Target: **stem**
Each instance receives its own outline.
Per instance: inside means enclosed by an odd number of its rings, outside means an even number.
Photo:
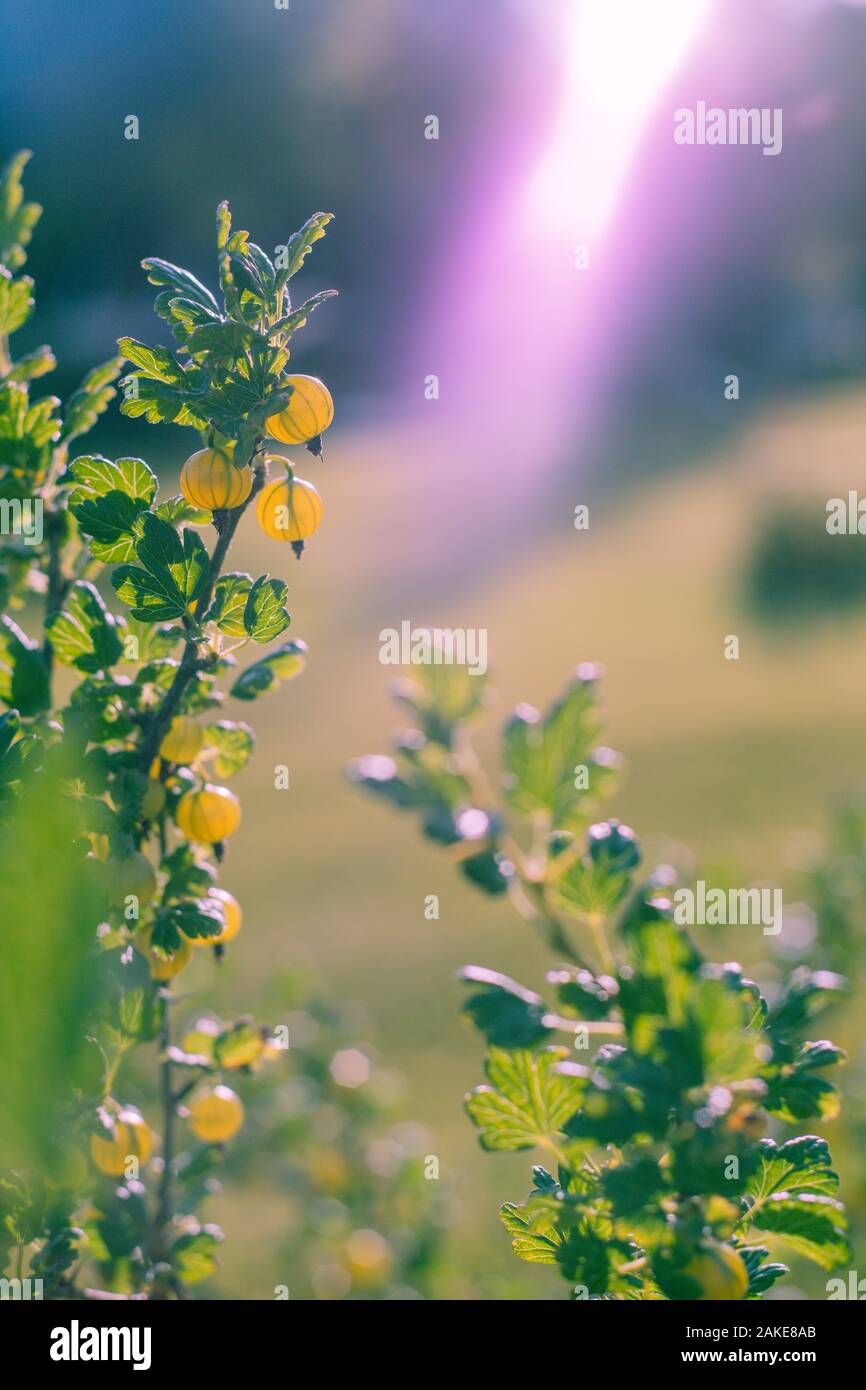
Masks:
[[[175,1098],[173,1092],[172,1066],[169,1055],[171,1043],[170,1010],[169,1001],[163,991],[161,1001],[162,1016],[159,1041],[162,1054],[161,1069],[161,1101],[163,1112],[163,1166],[158,1193],[158,1204],[152,1235],[152,1244],[157,1248],[161,1243],[161,1238],[172,1217],[172,1167],[174,1155],[174,1130]],[[159,1254],[158,1249],[154,1249],[154,1254]]]
[[[614,973],[616,969],[616,963],[607,940],[603,914],[590,913],[587,919],[593,934],[593,938],[604,968],[610,973]]]
[[[182,658],[172,682],[161,704],[154,714],[141,745],[138,768],[147,775],[163,736],[179,707],[188,685],[198,671],[208,664],[208,658],[202,663],[197,653],[197,637],[188,633]],[[215,585],[241,518],[265,481],[266,466],[263,460],[256,465],[252,490],[246,502],[239,507],[223,514],[214,523],[218,531],[218,540],[211,557],[208,579],[196,603],[193,618],[200,618],[207,610],[212,600]]]
[[[62,515],[49,507],[46,512],[45,526],[48,543],[48,565],[47,569],[48,585],[45,601],[45,619],[46,623],[60,610],[70,582],[63,576],[61,535],[63,523]],[[50,641],[46,635],[43,644],[43,657],[50,679],[53,662],[53,649]]]
[[[518,912],[538,929],[549,948],[581,968],[588,968],[574,947],[563,923],[547,902],[543,885],[533,873],[533,866],[527,859],[518,843],[506,829],[498,834],[498,843],[513,863],[519,884],[519,891],[511,890],[511,899]],[[495,797],[483,767],[465,730],[460,730],[454,748],[454,754],[460,771],[466,781],[475,804],[480,807],[495,805]],[[540,823],[536,823],[536,842],[541,832]]]

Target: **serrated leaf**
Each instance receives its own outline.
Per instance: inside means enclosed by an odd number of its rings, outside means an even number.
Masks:
[[[245,766],[253,751],[255,740],[253,731],[246,723],[226,721],[220,721],[205,728],[206,744],[216,750],[214,766],[217,776],[222,779],[231,777]]]
[[[0,263],[0,333],[8,336],[18,330],[30,317],[34,306],[33,289],[34,282],[30,276],[23,276],[16,278]]]
[[[242,638],[247,635],[244,619],[247,601],[252,585],[252,577],[248,574],[240,572],[231,572],[220,576],[216,583],[213,603],[207,615],[207,619],[217,622],[218,629],[229,636]]]
[[[290,237],[285,254],[278,258],[277,267],[277,286],[282,287],[298,272],[315,242],[325,235],[325,229],[334,216],[330,213],[317,212],[295,233]]]
[[[285,607],[286,582],[264,575],[256,580],[248,594],[244,614],[244,627],[247,634],[258,643],[265,644],[277,637],[290,625],[291,619]]]
[[[147,258],[141,262],[151,284],[169,289],[177,295],[187,298],[218,314],[218,305],[212,294],[191,272],[159,258]]]
[[[318,307],[327,300],[338,295],[338,291],[331,289],[316,293],[308,299],[297,309],[280,319],[268,332],[272,337],[277,331],[290,336],[304,326],[310,314]]]
[[[789,1192],[810,1191],[827,1195],[835,1192],[839,1185],[838,1175],[832,1168],[829,1147],[820,1136],[808,1135],[797,1137],[779,1145],[772,1139],[763,1139],[758,1143],[759,1167],[748,1181],[746,1192],[755,1204],[760,1204],[775,1192],[783,1189]]]
[[[530,1148],[556,1135],[579,1107],[584,1087],[583,1078],[557,1073],[556,1066],[567,1058],[568,1052],[565,1048],[552,1047],[535,1054],[527,1050],[511,1051],[491,1047],[484,1067],[490,1084],[477,1087],[466,1096],[465,1108],[478,1129],[481,1146],[490,1150],[516,1150]]]
[[[832,1269],[849,1258],[850,1249],[846,1233],[847,1220],[842,1203],[823,1194],[796,1192],[779,1192],[769,1197],[752,1216],[752,1225],[776,1235],[793,1250],[827,1269]]]
[[[46,628],[55,655],[60,662],[88,673],[109,669],[121,657],[122,645],[116,629],[116,621],[109,612],[96,588],[88,581],[77,581],[65,596],[62,610],[47,621]]]
[[[123,363],[118,356],[88,371],[79,387],[72,394],[66,404],[60,439],[67,444],[89,431],[117,394],[114,384]]]
[[[463,1005],[463,1011],[468,1014],[490,1044],[505,1048],[529,1048],[545,1039],[551,1030],[542,1022],[547,1012],[542,997],[526,989],[507,976],[481,967],[469,966],[459,971],[458,978],[474,988]]]
[[[814,1116],[832,1120],[838,1114],[840,1106],[838,1087],[819,1073],[829,1066],[833,1066],[845,1060],[845,1051],[824,1040],[804,1043],[797,1052],[792,1062],[769,1073],[767,1094],[763,1103],[768,1112],[792,1124]]]
[[[145,376],[175,386],[184,384],[184,373],[174,356],[169,350],[159,346],[150,346],[130,337],[123,337],[118,340],[118,346],[124,357],[143,372]]]
[[[213,515],[210,511],[194,506],[181,493],[167,499],[153,509],[155,516],[177,527],[182,523],[188,522],[197,525],[203,525],[211,521]]]
[[[542,813],[549,816],[553,829],[575,829],[585,820],[585,810],[591,798],[596,798],[607,789],[618,762],[617,755],[596,747],[601,728],[596,699],[596,670],[591,668],[581,668],[571,684],[543,717],[531,706],[521,705],[505,728],[503,742],[505,772],[504,785],[509,802],[525,815]],[[576,786],[576,769],[585,765],[589,773],[588,787]]]
[[[72,509],[82,533],[89,538],[89,546],[94,558],[106,564],[129,562],[135,557],[135,546],[140,519],[147,510],[146,504],[123,493],[119,491],[89,499]]]
[[[20,786],[27,761],[40,745],[37,738],[21,733],[21,722],[17,710],[10,710],[0,716],[0,802],[5,801],[16,794]]]
[[[216,870],[207,860],[199,859],[189,844],[183,844],[162,860],[161,866],[168,878],[162,895],[165,902],[188,897],[205,897],[216,879]]]
[[[191,528],[184,531],[182,541],[172,526],[148,512],[143,518],[142,533],[136,544],[136,556],[144,568],[126,564],[118,566],[112,574],[112,583],[121,599],[130,606],[134,617],[148,621],[163,621],[183,617],[195,602],[206,584],[209,571],[209,558],[201,538]]]
[[[166,905],[159,909],[155,917],[151,938],[151,946],[159,952],[172,954],[180,947],[182,935],[191,939],[204,940],[220,935],[225,928],[225,917],[223,905],[219,899],[212,897],[203,897],[195,900],[179,900]]]
[[[30,150],[21,150],[11,157],[0,175],[0,261],[11,270],[17,270],[26,260],[25,248],[30,242],[33,228],[41,215],[42,209],[38,204],[23,202],[22,170],[32,155]]]
[[[7,705],[16,709],[23,715],[35,715],[50,707],[50,682],[47,668],[39,647],[4,613],[0,618],[0,699]]]
[[[304,642],[296,640],[284,644],[281,648],[250,666],[236,680],[229,691],[232,697],[244,700],[254,700],[278,686],[281,681],[293,679],[302,672],[306,663],[307,648]]]
[[[120,412],[130,418],[144,418],[150,423],[170,423],[202,429],[207,428],[209,421],[207,408],[193,393],[175,386],[151,379],[134,372],[120,380],[125,392]]]

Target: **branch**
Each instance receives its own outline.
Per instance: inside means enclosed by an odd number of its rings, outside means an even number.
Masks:
[[[181,661],[162,703],[153,715],[142,741],[139,759],[139,769],[146,774],[157,754],[162,738],[179,707],[188,686],[198,671],[206,668],[208,661],[198,658],[197,646],[198,638],[188,634]],[[204,615],[211,603],[216,582],[242,516],[265,482],[267,467],[263,459],[255,467],[253,485],[249,497],[243,505],[226,513],[214,523],[218,531],[218,540],[210,560],[210,569],[208,579],[195,607],[194,619]]]

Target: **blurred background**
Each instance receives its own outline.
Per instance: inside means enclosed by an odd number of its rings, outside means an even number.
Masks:
[[[302,456],[325,501],[325,524],[298,566],[276,546],[266,561],[289,582],[293,629],[312,649],[304,679],[254,708],[258,755],[237,781],[245,812],[223,879],[244,904],[248,929],[216,980],[202,961],[193,980],[203,1008],[293,1007],[299,972],[352,1007],[337,1020],[323,1005],[298,1045],[373,1057],[406,1154],[437,1155],[449,1196],[427,1181],[410,1198],[434,1229],[451,1229],[427,1290],[442,1298],[560,1297],[556,1276],[514,1262],[495,1210],[527,1189],[527,1161],[480,1154],[459,1100],[480,1077],[480,1045],[459,1019],[454,969],[475,960],[537,984],[547,963],[508,906],[478,898],[407,822],[361,803],[342,776],[348,758],[385,746],[392,723],[378,633],[401,623],[487,628],[498,699],[488,738],[518,699],[545,704],[580,660],[604,664],[610,743],[627,755],[629,773],[615,809],[650,847],[719,882],[771,881],[824,914],[794,908],[780,938],[755,941],[732,929],[702,949],[746,962],[763,983],[823,945],[853,962],[866,923],[863,827],[858,788],[866,773],[866,553],[859,538],[826,535],[826,502],[861,486],[866,445],[865,5],[829,0],[444,0],[426,6],[407,0],[187,0],[93,0],[84,8],[6,0],[0,146],[34,150],[26,191],[46,207],[30,256],[39,310],[16,347],[52,343],[62,367],[45,385],[61,395],[124,334],[165,341],[139,261],[156,254],[214,282],[214,206],[228,197],[236,221],[270,252],[319,207],[337,218],[303,272],[303,291],[340,288],[297,340],[294,368],[325,378],[338,404],[322,465]],[[320,1135],[328,1177],[312,1209],[289,1197],[277,1159],[240,1155],[243,1178],[213,1202],[229,1244],[214,1290],[230,1297],[271,1297],[275,1283],[335,1298],[360,1293],[302,1238],[305,1221],[340,1229],[340,1176]],[[846,1115],[827,1129],[866,1260],[862,1009],[854,998],[830,1029],[851,1051]],[[782,108],[783,150],[771,158],[755,146],[677,146],[673,112],[696,106]],[[87,447],[148,458],[171,494],[193,436],[110,414]],[[252,520],[236,542],[235,568],[266,562]],[[793,1289],[820,1296],[825,1276],[796,1268]],[[344,1159],[389,1171],[361,1142]],[[274,764],[290,767],[291,791],[274,791]],[[440,920],[425,921],[424,897],[439,894]],[[740,660],[723,660],[726,635],[740,637]],[[574,508],[590,507],[589,530],[575,530]],[[123,137],[127,116],[138,116],[139,140]]]

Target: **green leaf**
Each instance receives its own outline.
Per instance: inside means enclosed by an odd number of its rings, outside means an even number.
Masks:
[[[278,259],[277,272],[277,286],[282,287],[299,271],[304,260],[311,250],[314,243],[325,235],[325,229],[334,216],[332,213],[317,212],[295,233],[290,237],[285,254]]]
[[[807,1191],[828,1195],[836,1191],[839,1185],[838,1174],[832,1169],[829,1148],[825,1140],[817,1136],[808,1135],[792,1139],[780,1145],[771,1139],[762,1139],[758,1145],[759,1167],[749,1180],[746,1190],[754,1205],[758,1205],[780,1190],[791,1192]]]
[[[40,713],[50,707],[50,684],[48,671],[38,645],[26,636],[8,616],[4,614],[0,616],[0,700],[27,716]]]
[[[549,972],[547,976],[548,982],[556,986],[559,1005],[567,1017],[590,1021],[598,1021],[608,1017],[613,1006],[618,992],[617,982],[610,977],[597,978],[589,971],[580,967],[568,966]]]
[[[30,150],[21,150],[11,157],[0,175],[0,263],[14,271],[26,261],[25,247],[31,242],[32,230],[43,211],[37,203],[25,203],[23,199],[22,172],[31,155]]]
[[[799,966],[793,971],[781,993],[774,1004],[768,1019],[768,1028],[774,1036],[784,1039],[789,1039],[802,1029],[808,1026],[817,1014],[838,1001],[839,997],[846,992],[846,980],[841,976],[829,971],[813,971],[805,966]]]
[[[141,262],[151,284],[167,288],[176,294],[192,300],[215,313],[219,313],[217,303],[210,291],[188,271],[159,258],[147,258]]]
[[[599,1296],[607,1291],[611,1282],[611,1261],[622,1259],[627,1248],[623,1242],[612,1240],[607,1230],[600,1226],[595,1213],[568,1200],[562,1192],[548,1193],[534,1192],[522,1205],[507,1203],[499,1211],[500,1218],[512,1237],[512,1249],[518,1257],[530,1263],[557,1264],[566,1279],[583,1284],[592,1295]]]
[[[185,380],[183,370],[170,350],[157,346],[149,346],[131,337],[123,337],[118,340],[118,347],[125,358],[141,370],[146,377],[172,385],[183,385]]]
[[[101,456],[80,456],[73,461],[69,470],[74,480],[69,500],[73,508],[88,500],[118,491],[149,506],[157,492],[157,477],[143,460],[135,458],[122,458],[113,462]]]
[[[306,665],[307,647],[303,641],[295,640],[286,643],[274,652],[249,667],[236,679],[229,692],[232,697],[244,700],[253,700],[277,687],[281,681],[293,679],[301,673]]]
[[[214,1060],[217,1067],[233,1068],[250,1064],[259,1059],[263,1050],[264,1030],[260,1027],[250,1023],[239,1023],[223,1031],[216,1040],[214,1048]]]
[[[158,485],[155,474],[142,459],[122,458],[114,462],[100,456],[80,456],[70,466],[69,473],[73,481],[69,496],[69,505],[85,535],[91,538],[91,550],[95,557],[105,563],[126,562],[134,558],[141,517],[148,509],[156,494]]]
[[[83,502],[73,510],[83,534],[89,538],[90,549],[95,559],[107,564],[127,562],[134,558],[138,522],[147,509],[146,505],[121,492],[113,493]]]
[[[291,619],[285,607],[286,582],[264,575],[255,581],[248,595],[244,615],[245,632],[256,642],[265,644],[277,637],[289,626]]]
[[[183,844],[162,860],[161,867],[168,877],[162,896],[165,902],[190,897],[205,897],[216,879],[216,870],[206,859],[198,859],[190,844]]]
[[[803,1043],[791,1064],[783,1065],[774,1076],[769,1070],[768,1091],[763,1103],[768,1112],[792,1124],[814,1116],[832,1120],[838,1114],[840,1106],[838,1087],[817,1073],[825,1068],[845,1061],[845,1051],[826,1041]]]
[[[206,1225],[187,1230],[177,1238],[170,1251],[170,1262],[185,1284],[195,1284],[207,1279],[215,1272],[217,1265],[216,1251],[223,1238],[221,1229],[213,1225]]]
[[[851,1256],[846,1232],[847,1220],[842,1203],[824,1194],[797,1192],[779,1192],[769,1197],[752,1216],[752,1225],[776,1235],[792,1249],[826,1269],[831,1269],[845,1262]]]
[[[225,917],[223,905],[218,898],[204,897],[194,900],[181,900],[165,905],[157,911],[152,931],[151,946],[159,952],[174,953],[181,944],[181,935],[191,939],[206,940],[221,934],[225,927]]]
[[[66,405],[60,440],[65,443],[88,432],[104,412],[117,393],[113,383],[119,374],[123,359],[115,357],[89,371],[79,386],[71,395]]]
[[[738,1252],[746,1266],[749,1277],[748,1297],[753,1297],[766,1291],[775,1282],[789,1273],[789,1267],[781,1263],[775,1262],[764,1264],[769,1252],[766,1247],[750,1247],[738,1246]]]
[[[184,530],[182,543],[174,527],[148,512],[143,519],[141,536],[136,543],[136,555],[143,568],[126,564],[118,566],[112,575],[112,582],[122,600],[130,606],[134,617],[148,621],[165,621],[184,616],[203,590],[209,573],[209,558],[201,538],[191,529]]]
[[[39,745],[38,739],[32,736],[21,735],[21,722],[17,710],[10,710],[0,716],[0,803],[9,799],[12,795],[17,794],[20,789],[28,758],[35,752]]]
[[[197,525],[204,525],[211,521],[213,515],[210,511],[194,506],[181,493],[167,499],[153,509],[155,516],[177,527],[179,524],[188,522]]]
[[[310,314],[318,307],[327,300],[338,295],[338,291],[331,289],[316,293],[307,300],[296,310],[282,318],[269,329],[269,337],[278,332],[290,336],[304,326]]]
[[[12,381],[22,382],[37,378],[50,372],[56,368],[56,359],[51,349],[47,345],[43,345],[17,359],[7,376],[7,380]]]
[[[597,671],[593,666],[580,667],[571,684],[543,718],[538,711],[527,705],[518,708],[504,731],[504,785],[509,802],[524,815],[546,814],[554,829],[575,829],[585,821],[590,801],[607,791],[620,760],[611,750],[595,748],[601,729],[596,693]],[[576,774],[579,767],[587,768],[588,785],[584,788]]]
[[[536,1264],[557,1264],[557,1249],[561,1242],[554,1217],[547,1206],[537,1213],[523,1204],[507,1202],[499,1209],[499,1216],[512,1239],[512,1249],[515,1255],[526,1262]]]
[[[506,892],[514,876],[514,866],[507,856],[495,850],[485,849],[460,860],[459,871],[476,886],[491,895],[498,895]]]
[[[489,1044],[505,1048],[530,1048],[548,1037],[550,1030],[543,1020],[547,1010],[540,996],[524,988],[507,976],[478,966],[467,966],[457,974],[463,982],[476,987],[463,1004],[463,1010],[485,1036]]]
[[[0,333],[9,336],[22,326],[30,316],[34,306],[33,289],[34,282],[30,276],[22,276],[16,279],[11,274],[4,266],[0,265]]]
[[[143,417],[150,423],[170,423],[202,429],[206,428],[209,422],[207,409],[190,390],[147,378],[135,371],[120,380],[125,392],[120,412],[131,419]]]
[[[657,1197],[665,1189],[665,1180],[656,1160],[648,1156],[639,1156],[633,1161],[606,1168],[602,1173],[601,1188],[611,1203],[616,1218],[637,1218],[649,1207],[655,1204]],[[659,1219],[663,1221],[663,1215],[659,1212]]]
[[[205,731],[206,743],[217,751],[214,766],[217,775],[220,779],[231,777],[245,766],[253,750],[255,741],[252,729],[246,723],[224,721],[206,726]]]
[[[215,585],[213,604],[206,616],[208,620],[216,621],[218,628],[228,636],[241,638],[247,635],[244,619],[248,596],[252,587],[252,579],[250,575],[242,572],[230,572],[220,576]]]
[[[489,1150],[520,1150],[540,1144],[557,1135],[579,1107],[584,1087],[582,1078],[572,1075],[561,1075],[554,1068],[568,1056],[567,1048],[552,1047],[535,1054],[527,1050],[509,1051],[491,1046],[484,1068],[491,1084],[478,1086],[466,1096],[465,1108],[478,1129],[481,1146]]]
[[[109,668],[121,657],[122,645],[117,633],[115,619],[109,612],[96,588],[88,581],[77,581],[65,597],[62,611],[52,616],[45,625],[55,654],[60,662],[91,674]]]

